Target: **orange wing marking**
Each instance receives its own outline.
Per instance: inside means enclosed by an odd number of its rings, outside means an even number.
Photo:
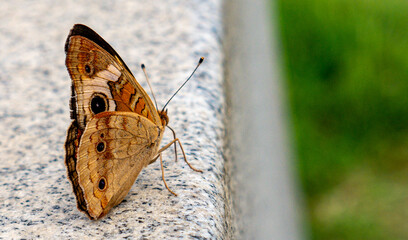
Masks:
[[[143,98],[141,97],[139,97],[135,105],[135,107],[134,112],[135,112],[147,118],[153,122],[153,119],[149,111],[146,107],[146,104]]]

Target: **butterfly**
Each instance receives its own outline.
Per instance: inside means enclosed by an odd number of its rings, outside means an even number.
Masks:
[[[173,132],[174,140],[160,148],[160,143],[169,120],[165,106],[162,111],[157,109],[148,95],[135,78],[121,58],[109,44],[93,30],[83,24],[75,24],[70,32],[65,43],[66,66],[72,80],[70,105],[72,122],[68,130],[65,145],[66,154],[65,159],[69,179],[76,197],[78,209],[94,220],[101,218],[124,199],[142,169],[160,158],[163,182],[168,190],[175,195],[169,188],[164,178],[162,158],[161,153],[173,144],[179,144],[186,162],[193,170],[200,172],[188,163],[182,145]],[[141,66],[148,80],[144,65]],[[202,57],[193,73],[202,62]],[[182,86],[190,79],[191,75]]]

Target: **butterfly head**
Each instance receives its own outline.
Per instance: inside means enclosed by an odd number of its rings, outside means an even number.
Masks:
[[[160,117],[162,125],[165,126],[167,126],[169,122],[169,118],[167,114],[167,109],[165,110],[159,111],[158,113]]]

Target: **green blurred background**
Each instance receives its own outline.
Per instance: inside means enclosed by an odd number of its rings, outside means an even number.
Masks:
[[[278,0],[279,20],[288,90],[291,107],[291,114],[297,157],[297,169],[299,173],[305,197],[306,213],[306,226],[310,226],[311,239],[408,239],[408,0]]]

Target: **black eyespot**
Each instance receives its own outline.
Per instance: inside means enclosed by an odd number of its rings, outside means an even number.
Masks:
[[[89,73],[87,74],[91,73],[91,69],[89,65],[85,65],[85,69],[86,73]]]
[[[91,101],[91,109],[94,114],[99,114],[97,113],[104,112],[106,109],[106,105],[105,101],[101,96],[97,95],[93,97]]]
[[[105,148],[105,146],[104,142],[100,142],[98,143],[96,148],[98,152],[102,152]]]
[[[102,132],[100,136],[102,138],[104,138],[104,134]]]
[[[104,177],[103,179],[102,177],[99,181],[98,186],[100,190],[104,190],[106,185]]]

